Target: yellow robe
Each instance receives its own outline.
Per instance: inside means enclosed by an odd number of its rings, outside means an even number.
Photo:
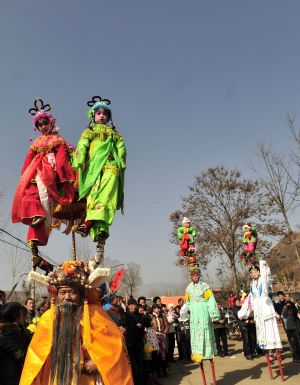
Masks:
[[[104,385],[133,385],[133,382],[129,358],[122,333],[102,308],[98,305],[89,305],[91,342],[87,350],[91,360],[95,363],[102,378]],[[50,380],[51,355],[51,351],[53,335],[53,318],[51,314],[51,309],[44,313],[39,322],[35,333],[29,346],[21,378],[19,385],[48,385]],[[94,376],[81,375],[77,385],[94,385],[96,380]],[[83,318],[81,315],[81,325],[83,325]]]

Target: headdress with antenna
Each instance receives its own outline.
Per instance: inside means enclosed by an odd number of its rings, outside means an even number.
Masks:
[[[99,96],[93,96],[91,100],[87,102],[87,104],[90,108],[88,112],[88,118],[90,122],[90,126],[92,126],[95,124],[94,119],[95,111],[101,108],[105,109],[109,114],[109,118],[111,121],[112,123],[112,114],[111,110],[109,106],[111,103],[112,102],[108,99],[103,99]]]
[[[40,98],[36,98],[34,101],[34,107],[30,108],[29,110],[29,114],[34,116],[34,127],[36,130],[37,126],[38,120],[42,118],[48,118],[50,121],[52,126],[54,127],[55,125],[55,120],[51,114],[48,112],[51,111],[52,107],[50,104],[44,104],[43,100]]]

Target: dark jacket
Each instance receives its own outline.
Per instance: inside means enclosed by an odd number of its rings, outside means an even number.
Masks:
[[[218,321],[214,321],[213,324],[213,329],[222,329],[226,327],[226,323],[227,319],[226,318],[223,310],[219,308],[218,310],[219,310],[220,319]],[[220,322],[220,321],[224,321],[225,322]]]
[[[19,325],[15,323],[0,323],[0,385],[18,385],[27,351],[28,346],[30,341],[25,329],[24,329]]]
[[[298,318],[297,314],[298,312],[296,307],[294,303],[290,302],[287,302],[285,306],[283,308],[281,315],[283,320],[284,326],[286,330],[295,330],[299,331],[300,329],[300,321]]]
[[[243,328],[247,327],[254,324],[254,322],[253,317],[248,318],[250,319],[244,320],[240,320],[238,316],[238,312],[241,308],[241,306],[238,306],[234,305],[232,309],[232,312],[235,319],[240,329]]]
[[[126,329],[125,336],[127,347],[129,349],[139,347],[137,348],[143,347],[144,330],[145,326],[144,316],[136,312],[132,313],[128,311],[121,316],[120,325]]]
[[[282,301],[280,301],[276,303],[274,303],[274,307],[277,314],[281,316],[282,314],[283,309],[286,304],[286,301],[284,300]]]

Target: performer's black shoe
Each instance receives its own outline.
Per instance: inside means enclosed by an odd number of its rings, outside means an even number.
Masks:
[[[98,243],[100,241],[106,240],[109,236],[109,234],[108,233],[104,231],[99,231],[101,232],[97,235],[97,239]]]
[[[252,355],[248,355],[244,357],[248,360],[253,360],[253,359]]]
[[[37,216],[33,218],[32,221],[31,225],[32,227],[36,226],[41,223],[45,221],[45,218],[40,216]]]

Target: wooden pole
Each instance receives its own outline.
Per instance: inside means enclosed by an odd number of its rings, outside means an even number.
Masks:
[[[72,254],[73,260],[76,260],[76,245],[75,232],[76,231],[72,230]]]
[[[272,369],[270,361],[269,354],[270,353],[266,352],[266,358],[269,371],[270,379],[274,380],[272,379],[274,379],[273,376]]]
[[[207,385],[206,380],[204,369],[203,365],[203,361],[201,361],[200,364],[201,373],[203,382],[203,385]]]
[[[211,371],[212,371],[213,385],[216,385],[216,380],[215,369],[214,360],[212,359],[210,359]]]
[[[280,353],[279,349],[276,349],[276,354],[279,367],[280,372],[281,380],[284,381],[284,374],[283,370],[282,365],[280,354]]]

